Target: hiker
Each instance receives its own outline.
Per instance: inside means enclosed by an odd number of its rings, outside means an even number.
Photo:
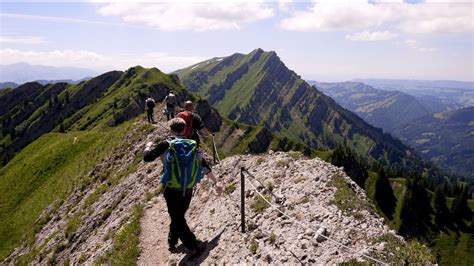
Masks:
[[[200,141],[199,133],[204,133],[208,136],[212,136],[212,134],[204,125],[200,116],[196,113],[194,113],[194,105],[192,101],[186,101],[184,107],[185,110],[176,115],[186,121],[186,128],[184,134],[185,137],[195,140],[199,147]]]
[[[203,159],[195,141],[189,139],[185,139],[183,135],[186,125],[185,121],[180,118],[174,118],[169,121],[170,128],[173,136],[167,140],[160,142],[153,148],[153,142],[147,143],[144,153],[144,161],[149,162],[154,160],[159,156],[164,155],[162,159],[163,163],[164,172],[159,182],[164,186],[164,194],[171,222],[168,237],[169,251],[173,253],[177,252],[176,246],[179,238],[188,251],[191,259],[198,257],[202,251],[195,236],[188,226],[185,218],[185,214],[190,204],[193,192],[193,186],[202,179],[203,174],[210,178],[216,186],[216,190],[219,196],[222,192],[223,188],[214,176],[207,162]]]
[[[153,110],[156,104],[154,99],[150,97],[148,97],[145,102],[145,108],[147,112],[147,118],[149,123],[154,123],[154,121]]]
[[[171,120],[169,119],[175,117],[175,113],[176,97],[171,91],[165,98],[166,106],[165,113],[167,117],[167,121]]]

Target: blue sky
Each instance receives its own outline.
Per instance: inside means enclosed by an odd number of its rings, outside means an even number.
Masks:
[[[276,51],[285,64],[304,78],[322,81],[341,81],[359,78],[444,79],[474,81],[474,4],[470,2],[417,2],[413,3],[372,1],[368,3],[356,0],[349,1],[326,0],[319,2],[245,2],[237,1],[200,3],[183,1],[134,3],[116,1],[110,2],[0,2],[0,64],[20,62],[58,66],[77,66],[103,71],[115,69],[122,70],[135,65],[158,68],[167,72],[182,68],[212,57],[226,56],[236,52],[247,53],[256,48]]]

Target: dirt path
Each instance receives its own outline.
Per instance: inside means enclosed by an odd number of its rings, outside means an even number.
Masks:
[[[166,205],[162,197],[160,197],[155,199],[155,203],[152,207],[145,210],[144,215],[141,220],[141,226],[142,232],[140,236],[140,242],[142,250],[141,254],[138,260],[138,265],[156,265],[167,264],[171,254],[168,250],[167,243],[167,235],[169,223],[169,218],[166,211]]]
[[[168,265],[172,264],[187,265],[192,265],[213,261],[209,256],[212,251],[218,244],[218,239],[222,232],[218,232],[215,228],[211,228],[212,234],[215,238],[202,242],[203,251],[202,255],[194,260],[190,260],[185,247],[179,242],[178,247],[178,253],[172,253],[168,251],[167,236],[169,229],[169,217],[167,212],[165,200],[161,194],[155,198],[152,206],[144,211],[144,215],[141,220],[141,226],[140,245],[142,250],[137,262],[138,265]],[[186,216],[191,230],[199,235],[204,236],[210,233],[202,229],[196,230],[196,219],[197,212],[196,208],[191,207]]]
[[[141,230],[140,239],[141,253],[137,262],[138,265],[161,265],[170,264],[172,255],[168,250],[167,240],[167,236],[170,220],[168,215],[165,201],[162,195],[158,195],[160,196],[153,198],[153,204],[149,203],[152,207],[146,208],[143,216],[140,222],[141,224]],[[167,134],[166,116],[162,112],[164,105],[159,103],[155,108],[154,113],[154,118],[157,123],[152,126],[163,132],[163,134]]]

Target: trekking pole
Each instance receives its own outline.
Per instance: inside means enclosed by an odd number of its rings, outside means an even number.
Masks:
[[[219,155],[217,151],[217,148],[215,142],[214,134],[212,134],[213,151],[214,157],[214,163],[216,163],[216,159],[217,157],[217,162],[220,163],[220,159]]]
[[[216,164],[216,150],[215,146],[214,135],[212,135],[212,139],[213,151],[213,156],[214,164]]]
[[[242,233],[245,233],[245,185],[244,172],[245,168],[243,167],[241,167],[241,229]]]
[[[213,150],[213,161],[215,165],[216,163],[216,153],[214,148]]]

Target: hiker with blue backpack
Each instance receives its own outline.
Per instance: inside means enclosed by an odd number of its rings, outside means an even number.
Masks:
[[[173,253],[178,252],[176,247],[179,238],[188,251],[191,259],[199,256],[202,251],[195,236],[191,231],[185,219],[185,214],[190,204],[193,192],[193,187],[202,179],[204,174],[213,181],[216,186],[216,190],[219,196],[222,192],[224,188],[218,182],[212,173],[210,167],[201,155],[196,142],[183,136],[186,126],[186,122],[181,118],[174,118],[169,121],[170,128],[173,136],[166,140],[159,143],[155,146],[153,142],[149,142],[146,146],[144,153],[144,162],[151,162],[162,155],[164,172],[159,182],[164,186],[164,195],[171,221],[168,237],[169,250]]]

